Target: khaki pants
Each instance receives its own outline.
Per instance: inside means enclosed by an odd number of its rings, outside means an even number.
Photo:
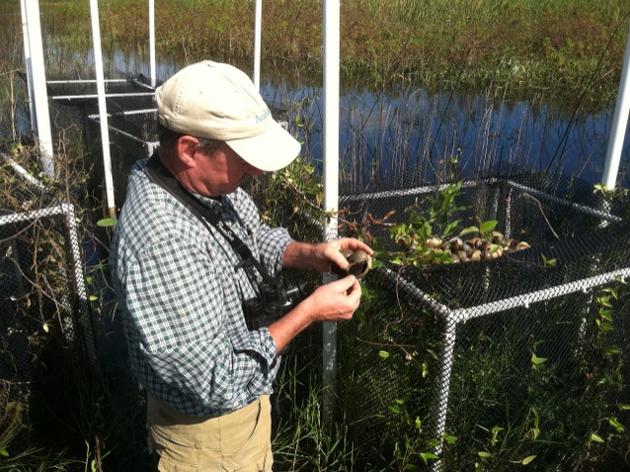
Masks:
[[[237,472],[272,472],[271,435],[271,409],[268,395],[263,395],[257,400],[238,410],[219,417],[207,418],[200,418],[184,415],[150,396],[147,401],[147,423],[150,443],[159,456],[158,471],[163,472]]]

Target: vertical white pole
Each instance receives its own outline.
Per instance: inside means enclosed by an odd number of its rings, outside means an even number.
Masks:
[[[339,88],[340,76],[339,72],[340,50],[340,0],[325,0],[324,7],[324,80],[323,105],[324,121],[323,125],[324,193],[324,210],[332,216],[326,221],[324,239],[329,240],[335,239],[338,235],[337,228],[337,215],[339,190],[338,186],[339,168]],[[328,322],[323,325],[323,381],[324,393],[323,410],[324,420],[328,422],[332,420],[335,393],[337,342],[337,328],[336,323]],[[324,276],[324,282],[330,281],[330,276]]]
[[[611,132],[608,145],[604,170],[602,178],[602,183],[609,189],[613,189],[616,185],[618,171],[630,110],[630,32],[629,30],[624,59],[616,105]]]
[[[48,101],[41,29],[39,5],[38,0],[26,0],[25,5],[29,47],[31,58],[31,64],[34,102],[35,106],[36,123],[37,135],[40,153],[40,159],[43,170],[46,175],[53,178],[55,173],[54,169],[52,136],[49,113]]]
[[[433,432],[434,438],[438,441],[435,447],[434,451],[436,455],[441,456],[443,452],[443,438],[446,431],[446,420],[448,408],[451,376],[454,359],[454,350],[456,342],[456,335],[457,323],[450,313],[445,320],[445,330],[443,334],[439,363],[437,402],[434,419]],[[442,470],[442,464],[441,459],[432,463],[431,470],[435,472]]]
[[[104,76],[99,17],[97,0],[90,0],[90,9],[93,40],[94,56],[97,90],[100,128],[102,145],[103,162],[105,178],[106,195],[109,217],[116,218],[113,182],[111,167],[110,145],[109,141],[108,118],[106,105]]]
[[[25,70],[26,72],[27,82],[28,100],[30,120],[30,126],[33,133],[36,133],[36,121],[33,98],[33,87],[32,66],[32,62],[29,41],[28,24],[26,14],[26,0],[20,0],[22,27],[24,51]]]
[[[261,56],[261,46],[262,24],[262,0],[255,0],[255,17],[254,40],[254,65],[253,82],[257,89],[260,90],[260,78]]]
[[[156,62],[155,39],[155,5],[154,0],[149,0],[148,4],[149,10],[148,14],[149,18],[149,44],[150,66],[150,83],[151,87],[156,88]]]

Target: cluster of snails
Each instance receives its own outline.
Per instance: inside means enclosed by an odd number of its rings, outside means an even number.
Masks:
[[[443,240],[437,237],[428,238],[425,242],[426,247],[450,255],[453,263],[467,262],[472,261],[493,260],[498,258],[507,253],[519,251],[530,247],[529,243],[505,237],[500,231],[492,231],[490,239],[485,239],[479,236],[464,240],[460,237],[454,237],[448,240]]]

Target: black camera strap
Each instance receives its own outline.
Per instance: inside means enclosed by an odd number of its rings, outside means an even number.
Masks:
[[[168,169],[164,166],[156,151],[148,161],[144,169],[145,173],[150,180],[171,194],[202,222],[210,232],[210,224],[228,242],[236,254],[239,260],[237,267],[242,267],[247,270],[250,265],[254,266],[266,282],[274,283],[275,279],[270,276],[265,268],[254,256],[249,248],[234,232],[231,228],[221,220],[214,209],[206,205],[196,198],[179,183]]]

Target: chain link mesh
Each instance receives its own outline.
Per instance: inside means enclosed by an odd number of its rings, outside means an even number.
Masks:
[[[624,456],[625,432],[606,423],[611,417],[629,419],[622,407],[630,401],[630,371],[627,367],[628,293],[623,281],[630,273],[630,239],[627,225],[610,213],[584,182],[551,180],[545,176],[528,175],[515,178],[495,178],[465,183],[460,199],[462,227],[495,218],[502,233],[528,242],[528,249],[506,254],[494,260],[418,266],[385,264],[368,275],[363,306],[353,321],[340,326],[340,389],[343,408],[368,454],[366,464],[379,456],[400,466],[426,462],[444,470],[507,470],[522,462],[536,461],[537,470],[564,470],[575,466],[611,464],[625,469],[628,465]],[[388,250],[397,250],[385,225],[370,224],[396,211],[390,222],[402,221],[403,209],[415,205],[425,212],[438,186],[345,196],[345,214],[352,215]],[[598,438],[608,447],[599,447]]]

